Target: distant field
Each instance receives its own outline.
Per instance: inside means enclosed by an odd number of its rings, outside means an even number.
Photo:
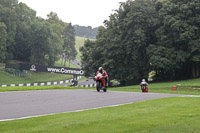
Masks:
[[[78,53],[76,58],[79,60],[81,60],[81,57],[80,59],[81,54],[79,50],[79,48],[83,46],[84,44],[84,40],[85,42],[86,38],[76,36],[75,39],[75,45],[76,43],[75,47]]]
[[[55,62],[55,66],[62,67],[67,67],[74,68],[80,68],[80,67],[73,64],[74,63],[70,61],[70,64],[68,60],[66,62],[65,66],[64,65],[64,59],[62,60],[61,58],[60,60]]]
[[[76,36],[75,39],[75,45],[76,43],[75,47],[78,53],[76,58],[79,60],[81,60],[80,56],[81,58],[81,54],[79,50],[80,47],[84,46],[84,41],[88,39],[86,38]],[[94,39],[89,39],[92,40]]]

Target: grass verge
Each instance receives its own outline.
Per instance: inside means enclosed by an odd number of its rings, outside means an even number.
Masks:
[[[155,83],[149,83],[149,92],[152,93],[164,93],[175,94],[179,94],[196,95],[200,95],[200,78],[195,79],[186,80],[176,81],[163,82]],[[137,92],[141,92],[140,87],[139,85],[133,85],[135,86],[118,87],[109,88],[109,90],[118,91],[122,91]],[[173,91],[173,86],[177,86],[177,90],[175,91]]]
[[[48,90],[63,89],[93,89],[91,88],[78,87],[74,87],[62,86],[23,86],[21,87],[17,86],[15,87],[0,87],[0,92],[13,91],[24,91],[39,90]]]
[[[0,71],[0,85],[13,84],[29,83],[40,82],[57,81],[66,80],[74,77],[71,75],[59,74],[53,73],[37,72],[29,72],[28,70],[24,77],[13,76],[10,74],[6,72],[2,71]]]
[[[60,114],[45,116],[34,118],[19,120],[0,122],[0,132],[3,133],[81,133],[100,133],[104,132],[109,133],[147,133],[151,132],[156,133],[167,133],[165,132],[174,133],[198,133],[200,130],[199,122],[200,124],[200,107],[199,109],[200,102],[200,98],[182,97],[175,97],[171,98],[167,98],[157,99],[129,104],[116,107],[109,107],[100,109],[96,109],[79,112],[64,113]]]

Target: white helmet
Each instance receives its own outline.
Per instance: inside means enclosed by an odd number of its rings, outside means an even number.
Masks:
[[[145,82],[145,79],[142,79],[142,82]]]
[[[100,66],[98,70],[100,70],[98,71],[102,73],[103,72],[103,68],[101,67]]]

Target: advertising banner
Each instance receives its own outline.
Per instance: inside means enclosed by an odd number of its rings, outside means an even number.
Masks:
[[[21,70],[28,70],[32,71],[45,72],[50,72],[62,74],[76,75],[83,76],[84,72],[83,70],[75,68],[62,67],[48,66],[39,65],[33,64],[28,64],[20,63],[18,67]],[[8,67],[6,68],[10,68],[12,67]],[[17,63],[16,65],[18,65]]]

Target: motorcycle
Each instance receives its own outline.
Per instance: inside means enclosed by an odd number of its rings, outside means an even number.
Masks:
[[[141,85],[141,88],[142,92],[148,92],[148,86],[144,84],[145,85]]]
[[[105,93],[107,91],[107,87],[105,87],[105,80],[102,74],[100,73],[98,73],[96,77],[95,75],[96,84],[96,88],[98,92],[101,90],[103,90]]]

